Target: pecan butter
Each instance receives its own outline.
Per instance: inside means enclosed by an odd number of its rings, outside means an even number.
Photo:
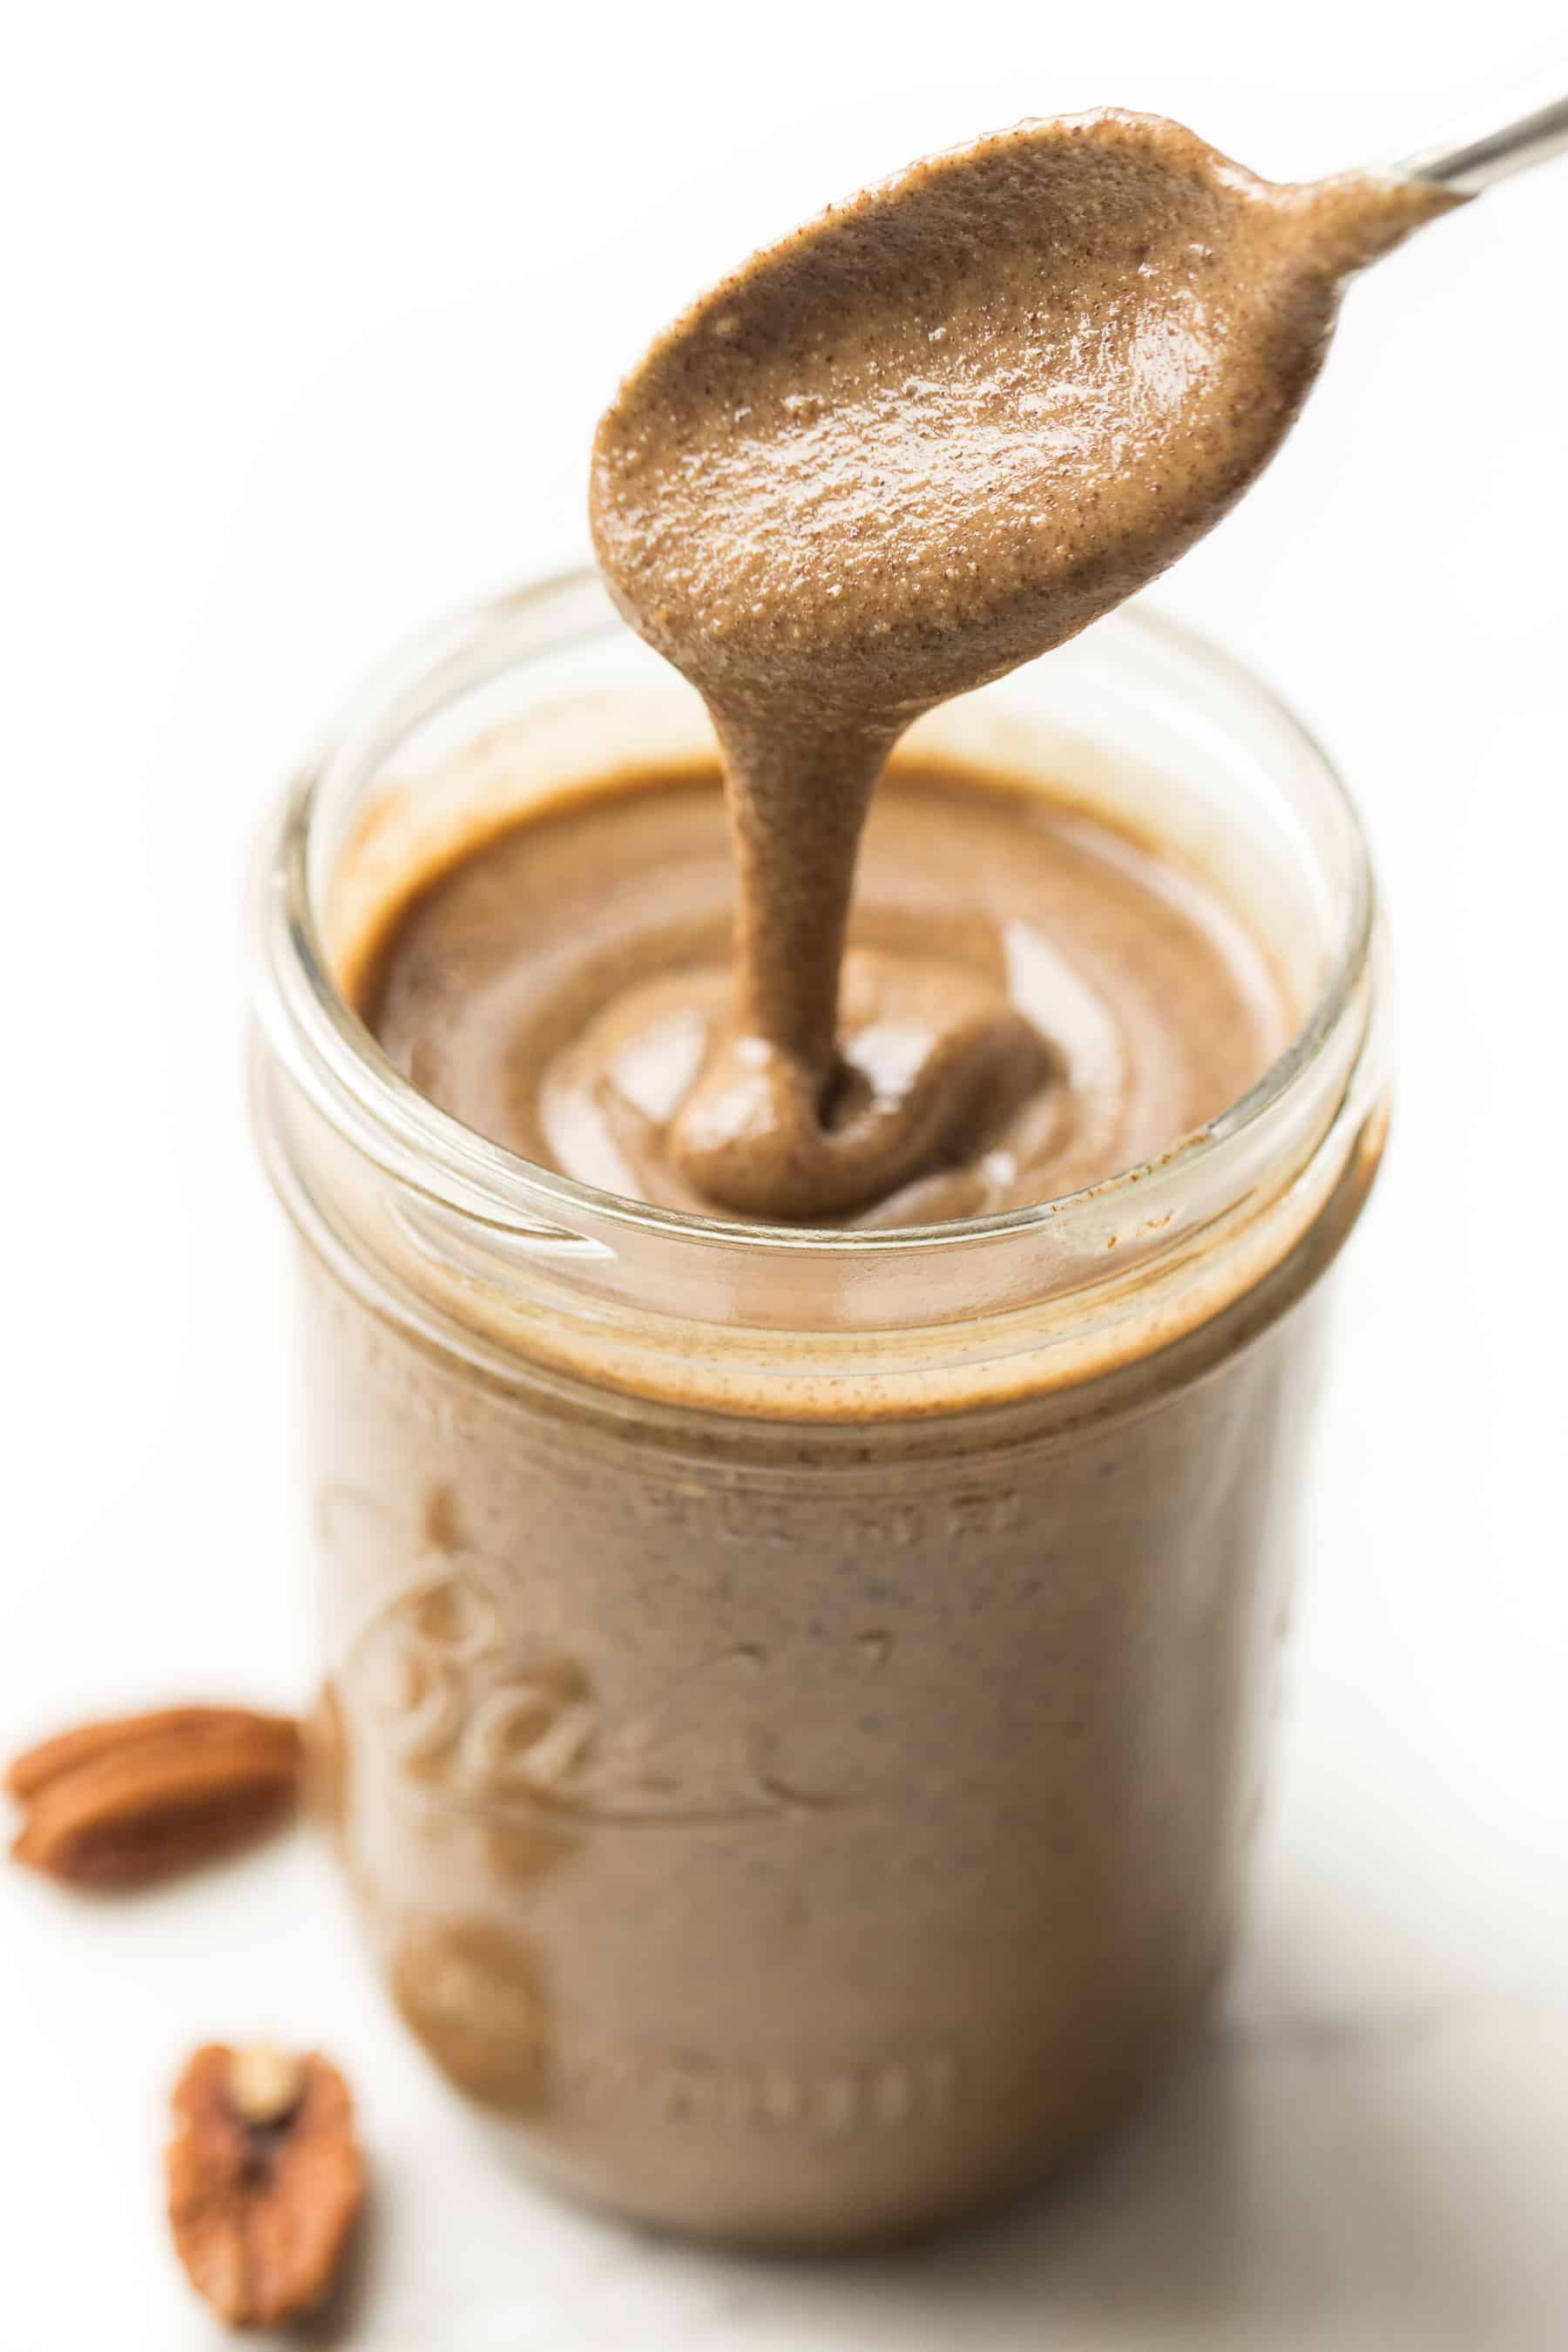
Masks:
[[[353,746],[367,767],[423,713],[445,746],[388,764],[352,812],[308,807],[310,859],[286,831],[273,880],[290,918],[260,1098],[271,1160],[305,1239],[310,1467],[323,1568],[333,1822],[346,1873],[395,2002],[435,2065],[567,2189],[660,2223],[772,2242],[837,2242],[918,2229],[1048,2171],[1131,2104],[1200,2009],[1232,1934],[1289,1569],[1302,1438],[1321,1358],[1322,1276],[1364,1200],[1383,1134],[1360,844],[1326,773],[1289,779],[1272,866],[1217,785],[1231,698],[1208,677],[1198,856],[1125,823],[1043,754],[1000,772],[927,756],[916,722],[1082,630],[1215,522],[1271,453],[1313,379],[1344,280],[1448,200],[1369,177],[1273,188],[1169,124],[1110,114],[1011,132],[906,173],[757,257],[658,340],[605,415],[593,457],[595,542],[622,614],[700,690],[718,761],[678,770],[647,757],[511,794],[561,710],[523,707],[455,752],[457,701],[505,668],[494,646],[449,652]],[[332,883],[363,873],[376,919],[332,934]],[[439,819],[440,854],[398,863],[398,824],[419,808]],[[574,693],[593,701],[575,615],[555,643]],[[308,969],[310,916],[331,969]]]

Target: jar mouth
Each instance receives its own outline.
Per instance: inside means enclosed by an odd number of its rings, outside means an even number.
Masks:
[[[306,1094],[366,1155],[424,1196],[495,1227],[578,1244],[584,1234],[628,1234],[731,1252],[865,1257],[940,1254],[1104,1219],[1152,1181],[1187,1177],[1262,1125],[1311,1066],[1349,1011],[1368,961],[1376,925],[1374,887],[1363,833],[1352,801],[1322,748],[1283,698],[1242,663],[1142,597],[1095,624],[1086,635],[1163,656],[1267,720],[1328,802],[1342,859],[1340,918],[1317,987],[1289,1043],[1238,1100],[1158,1155],[1078,1192],[981,1216],[889,1229],[759,1223],[671,1209],[607,1191],[523,1158],[445,1113],[395,1066],[339,987],[320,921],[323,810],[434,710],[515,666],[541,623],[553,646],[617,627],[595,573],[574,569],[468,607],[413,643],[372,678],[293,782],[262,849],[256,914],[262,971],[257,1008],[267,1038]]]

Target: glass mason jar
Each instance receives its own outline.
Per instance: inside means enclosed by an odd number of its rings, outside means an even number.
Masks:
[[[458,620],[380,680],[289,793],[264,862],[254,1087],[261,1148],[301,1243],[311,1501],[319,1536],[333,1815],[343,1866],[395,2004],[446,2075],[513,2132],[556,2185],[656,2222],[761,2242],[826,2243],[916,2230],[1044,2173],[1126,2109],[1200,2009],[1226,1951],[1257,1794],[1329,1266],[1365,1199],[1384,1132],[1384,1076],[1372,886],[1357,820],[1322,755],[1282,706],[1227,658],[1139,607],[918,725],[908,747],[1029,780],[1168,844],[1250,916],[1302,1014],[1293,1043],[1241,1102],[1155,1161],[1060,1202],[939,1227],[847,1233],[743,1226],[639,1205],[522,1161],[437,1110],[395,1071],[342,997],[337,978],[411,875],[542,800],[711,748],[700,702],[621,625],[587,575],[544,583]]]

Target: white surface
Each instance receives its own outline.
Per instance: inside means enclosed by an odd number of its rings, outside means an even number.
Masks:
[[[1275,472],[1163,593],[1271,673],[1328,738],[1367,809],[1393,908],[1402,981],[1404,1076],[1394,1153],[1349,1268],[1272,1812],[1228,2020],[1150,2119],[1053,2205],[936,2253],[869,2267],[769,2269],[645,2244],[544,2204],[489,2167],[467,2122],[388,2025],[318,1856],[302,1841],[159,1898],[89,1908],[0,1871],[0,2352],[183,2352],[215,2340],[163,2246],[154,2164],[168,2075],[207,2031],[321,2041],[359,2084],[378,2187],[362,2292],[340,2340],[377,2352],[826,2352],[826,2348],[1549,2352],[1568,2336],[1568,1595],[1563,1529],[1564,677],[1568,171],[1558,165],[1438,226],[1354,293],[1324,383]],[[1408,148],[1546,58],[1550,0],[1450,14],[1346,5],[1050,12],[1039,5],[635,9],[117,5],[35,9],[7,47],[6,223],[5,809],[5,1311],[14,1378],[0,1653],[3,1745],[117,1702],[234,1689],[287,1701],[308,1681],[308,1594],[294,1473],[285,1250],[246,1138],[237,1071],[238,873],[263,803],[345,690],[391,644],[453,602],[576,553],[586,437],[595,410],[647,328],[752,241],[910,154],[1016,116],[1111,100],[1167,109],[1262,168],[1289,174]]]

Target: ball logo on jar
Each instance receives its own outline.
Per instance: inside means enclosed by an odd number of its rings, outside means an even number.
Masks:
[[[813,1815],[864,1805],[875,1797],[869,1771],[843,1755],[858,1739],[840,1701],[886,1671],[895,1645],[888,1632],[872,1625],[823,1645],[822,1722],[832,1727],[834,1766],[812,1770],[813,1727],[801,1718],[799,1657],[790,1659],[789,1693],[773,1711],[774,1651],[761,1643],[723,1640],[651,1689],[612,1699],[580,1656],[526,1631],[528,1576],[468,1542],[448,1488],[429,1498],[421,1528],[408,1529],[379,1497],[338,1486],[320,1497],[321,1538],[349,1570],[359,1609],[329,1632],[340,1703],[375,1723],[415,1809],[461,1815],[497,1833],[517,1832],[534,1858],[540,1832],[705,1826]]]

